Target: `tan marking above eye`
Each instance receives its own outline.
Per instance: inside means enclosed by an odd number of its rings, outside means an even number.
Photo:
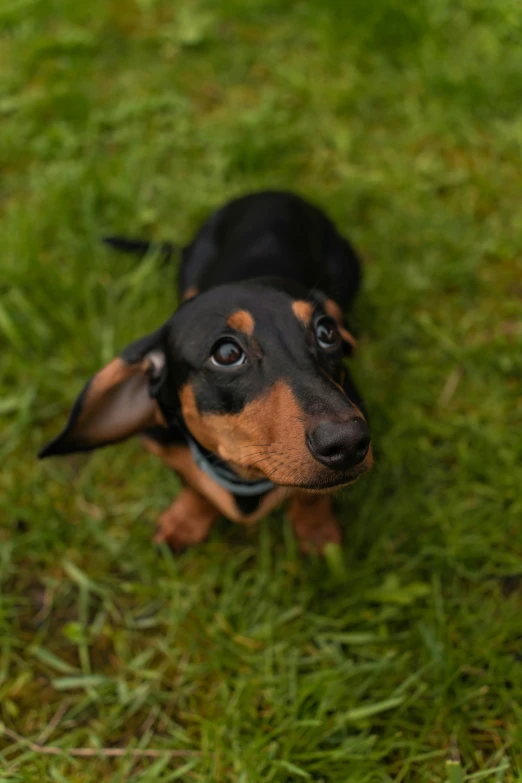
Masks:
[[[306,328],[310,323],[312,318],[313,312],[313,305],[309,302],[302,300],[295,300],[292,305],[292,309],[297,319],[301,321]]]
[[[183,303],[191,299],[196,297],[199,293],[198,287],[194,286],[190,286],[183,294],[182,299]]]
[[[241,332],[251,337],[254,331],[255,323],[254,319],[250,312],[240,309],[232,313],[227,320],[227,326]]]
[[[343,316],[342,311],[338,304],[332,299],[327,299],[324,305],[324,309],[328,315],[330,315],[338,324],[342,323],[342,318]]]

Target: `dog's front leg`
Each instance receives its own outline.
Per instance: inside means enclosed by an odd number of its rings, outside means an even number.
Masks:
[[[213,523],[219,514],[214,506],[193,489],[185,488],[165,511],[159,516],[157,532],[153,540],[157,543],[166,542],[174,552],[179,552],[204,540],[207,536]]]
[[[290,503],[289,512],[290,519],[302,553],[322,553],[326,544],[331,543],[339,544],[341,540],[341,532],[337,521],[332,509],[332,503],[330,495],[317,495],[309,493],[300,492],[293,497]]]

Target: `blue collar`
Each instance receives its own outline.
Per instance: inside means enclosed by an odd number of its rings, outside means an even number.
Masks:
[[[237,496],[248,497],[263,495],[274,489],[276,485],[271,481],[267,479],[248,480],[239,476],[223,461],[217,456],[203,447],[194,439],[185,426],[184,433],[195,462],[199,468],[226,490]]]

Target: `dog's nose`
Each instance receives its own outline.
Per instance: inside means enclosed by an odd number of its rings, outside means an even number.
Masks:
[[[370,433],[366,422],[361,418],[354,418],[344,422],[334,422],[328,421],[320,423],[307,434],[307,445],[314,458],[323,464],[335,470],[346,470],[354,467],[362,462],[368,453],[370,442]]]

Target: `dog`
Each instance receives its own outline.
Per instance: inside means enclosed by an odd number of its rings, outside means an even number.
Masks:
[[[38,453],[40,458],[92,450],[140,435],[146,448],[179,474],[185,487],[159,519],[155,540],[180,551],[205,539],[219,513],[235,522],[253,523],[290,497],[289,517],[302,552],[322,552],[326,544],[341,542],[341,532],[332,509],[330,492],[357,480],[372,467],[372,446],[363,401],[342,358],[352,356],[356,342],[343,319],[361,285],[361,267],[355,251],[321,210],[291,192],[268,191],[246,195],[229,202],[211,214],[181,254],[179,285],[183,301],[171,317],[153,333],[138,339],[90,379],[77,398],[64,430]],[[149,243],[113,237],[107,243],[122,250],[147,251]]]

